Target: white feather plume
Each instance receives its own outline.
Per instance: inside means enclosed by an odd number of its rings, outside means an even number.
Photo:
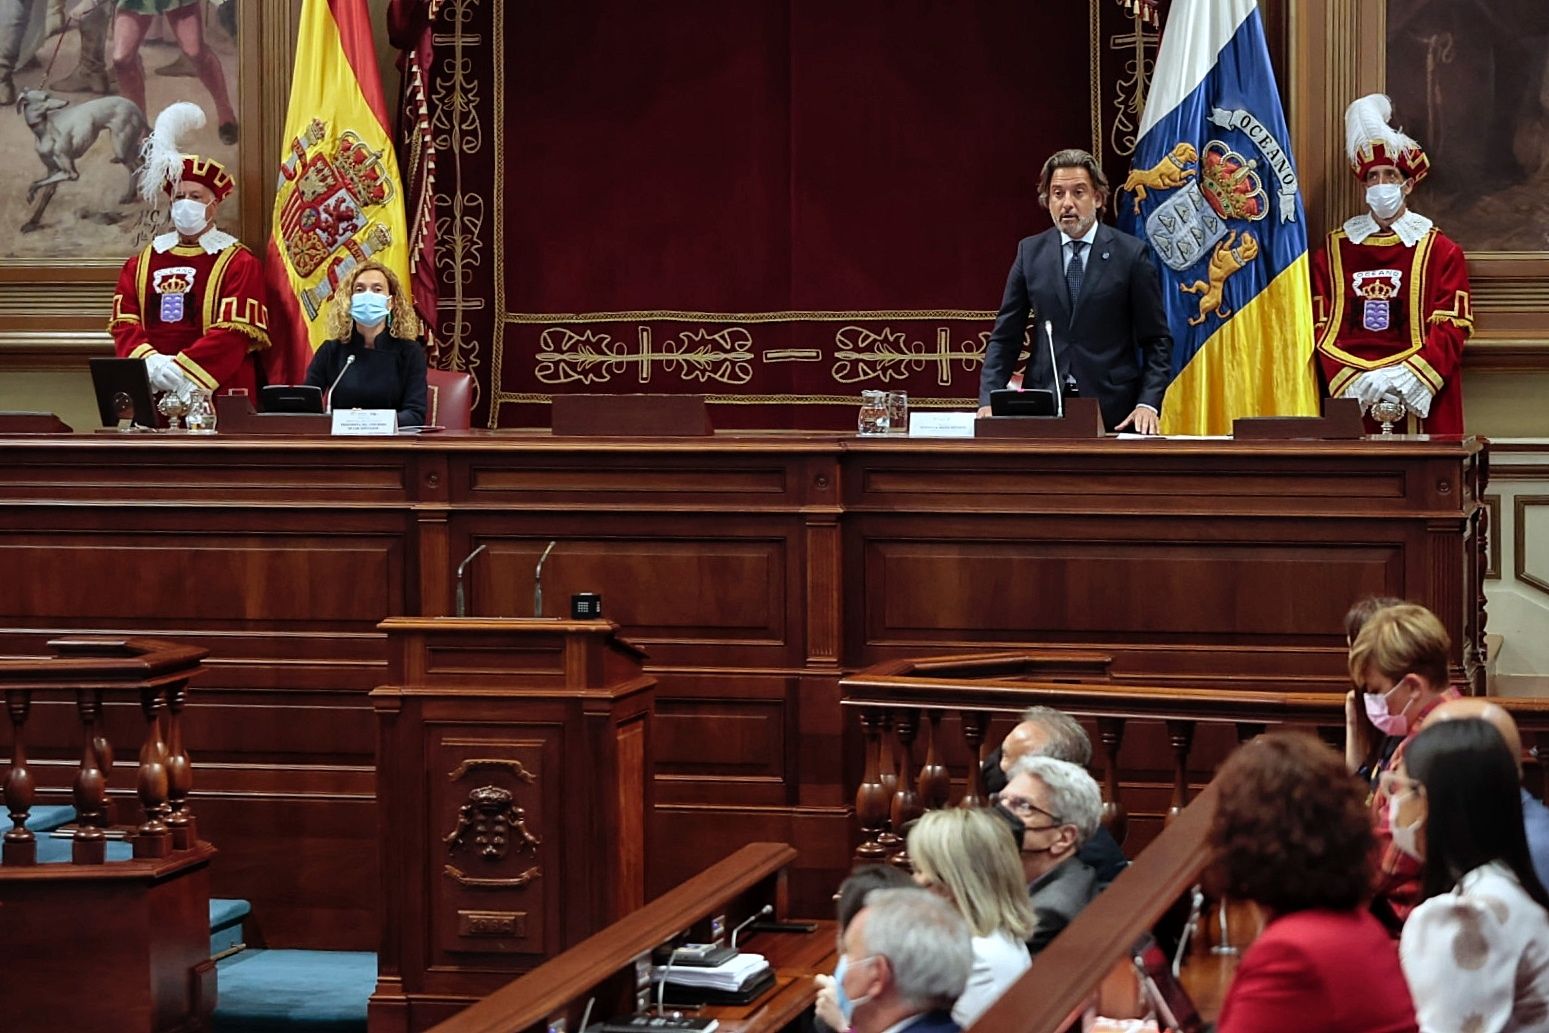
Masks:
[[[206,115],[199,106],[190,102],[177,102],[170,105],[157,115],[153,129],[142,146],[139,185],[141,197],[152,206],[162,203],[162,192],[168,182],[176,186],[180,179],[183,159],[185,154],[180,142],[186,135],[203,127],[206,123]]]
[[[1389,123],[1392,116],[1391,101],[1384,94],[1371,94],[1354,100],[1348,107],[1345,114],[1347,156],[1352,164],[1358,162],[1361,151],[1370,151],[1374,142],[1382,142],[1391,156],[1418,147],[1417,142],[1405,134],[1392,128]]]

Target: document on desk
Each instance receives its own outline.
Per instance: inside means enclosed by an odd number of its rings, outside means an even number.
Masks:
[[[653,979],[661,979],[665,975],[667,982],[672,985],[728,991],[737,991],[767,971],[770,967],[765,956],[754,953],[740,953],[720,965],[705,967],[687,967],[673,966],[669,973],[664,966],[656,966],[653,971]]]
[[[1233,440],[1233,435],[1149,435],[1130,432],[1121,432],[1116,435],[1117,440],[1169,440],[1192,441]]]

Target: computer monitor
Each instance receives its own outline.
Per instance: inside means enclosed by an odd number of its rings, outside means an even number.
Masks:
[[[323,395],[321,387],[307,385],[265,385],[259,391],[260,413],[289,413],[320,414],[324,413]]]
[[[990,396],[991,414],[995,416],[1056,416],[1058,407],[1053,391],[1040,389],[1018,390],[1005,389],[992,391]]]
[[[156,428],[157,416],[144,360],[132,358],[106,358],[98,357],[88,360],[101,421],[104,427],[124,426],[124,420],[145,428]]]

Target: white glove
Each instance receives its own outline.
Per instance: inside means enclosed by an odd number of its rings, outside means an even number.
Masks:
[[[144,361],[151,386],[158,391],[169,392],[178,390],[185,378],[171,357],[160,353],[153,353],[145,356]]]
[[[1428,385],[1407,366],[1401,364],[1383,368],[1388,375],[1389,391],[1402,397],[1407,407],[1422,418],[1428,417],[1433,395]]]
[[[1343,395],[1357,399],[1363,413],[1382,397],[1389,387],[1384,370],[1375,370],[1360,373],[1353,378],[1344,390]]]

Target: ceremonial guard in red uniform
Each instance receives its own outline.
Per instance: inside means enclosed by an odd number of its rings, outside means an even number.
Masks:
[[[151,204],[160,204],[170,195],[174,230],[159,236],[124,265],[117,285],[109,328],[118,357],[144,358],[153,388],[189,396],[197,389],[219,394],[241,389],[256,395],[259,380],[256,353],[269,346],[266,297],[260,262],[231,235],[216,228],[218,205],[232,192],[235,182],[220,162],[181,152],[176,140],[186,131],[204,124],[204,113],[195,105],[181,102],[170,106],[158,116],[141,174],[141,192]]]
[[[1372,95],[1354,101],[1346,111],[1347,151],[1353,172],[1365,185],[1369,211],[1352,218],[1330,234],[1325,247],[1314,256],[1311,273],[1317,350],[1330,395],[1358,398],[1364,411],[1383,398],[1402,399],[1408,413],[1396,428],[1408,433],[1461,435],[1464,429],[1461,392],[1461,354],[1473,326],[1465,253],[1426,218],[1407,209],[1408,194],[1428,173],[1429,161],[1415,140],[1389,127],[1391,104],[1386,96]],[[1375,431],[1378,425],[1368,416],[1368,430]]]

